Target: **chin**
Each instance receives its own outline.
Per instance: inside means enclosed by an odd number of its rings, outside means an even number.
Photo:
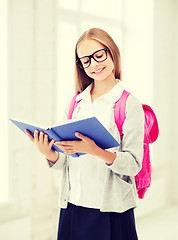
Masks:
[[[92,78],[98,81],[102,81],[107,79],[111,74],[112,73],[108,74],[103,74],[103,76],[98,76]]]

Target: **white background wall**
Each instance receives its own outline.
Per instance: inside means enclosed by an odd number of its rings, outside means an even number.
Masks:
[[[55,75],[56,52],[55,37],[56,27],[55,19],[56,1],[36,1],[30,0],[26,1],[20,0],[10,0],[8,3],[8,90],[9,97],[8,101],[9,111],[9,117],[16,117],[24,120],[33,121],[34,119],[41,124],[52,124],[54,119],[54,114],[55,96],[54,98],[56,76]],[[0,205],[0,239],[24,239],[55,239],[57,229],[58,213],[58,190],[56,186],[55,173],[49,170],[44,158],[38,152],[23,134],[18,132],[16,128],[9,122],[9,141],[8,145],[9,153],[9,175],[10,197],[9,201]]]
[[[176,61],[178,54],[178,49],[177,45],[178,41],[178,23],[178,1],[160,1],[155,1],[154,20],[154,79],[153,86],[154,90],[153,95],[154,107],[159,121],[160,133],[158,141],[154,145],[152,149],[154,153],[153,160],[153,178],[152,187],[145,201],[140,203],[141,207],[137,211],[142,215],[140,212],[147,211],[150,209],[155,210],[160,208],[164,209],[171,205],[178,203],[178,191],[176,190],[178,181],[176,175],[178,169],[177,152],[176,154],[177,144],[177,135],[178,131],[176,126],[178,118],[177,98],[178,98],[177,92],[178,86],[178,74],[176,68]],[[149,203],[148,207],[144,208],[148,201]]]
[[[56,95],[57,68],[56,64],[57,54],[57,29],[56,25],[57,19],[57,1],[53,0],[37,1],[31,0],[26,1],[20,0],[9,0],[8,15],[8,63],[9,117],[17,117],[25,120],[38,122],[42,125],[53,124],[55,120],[55,110],[58,105],[58,99]],[[177,45],[178,41],[178,16],[177,12],[178,6],[178,1],[174,0],[154,0],[154,37],[153,42],[154,66],[153,70],[154,98],[154,108],[158,117],[160,128],[160,136],[158,141],[154,147],[154,161],[157,162],[153,174],[154,181],[152,187],[148,193],[146,199],[139,203],[140,207],[137,212],[138,218],[146,213],[167,208],[171,205],[178,204],[178,198],[177,187],[178,181],[176,176],[178,167],[177,154],[176,152],[178,131],[176,125],[178,121],[177,94],[178,84],[177,80],[178,76],[176,69],[176,62],[178,54],[178,49]],[[57,229],[59,209],[57,205],[58,197],[58,180],[60,172],[51,171],[48,167],[44,159],[27,139],[13,126],[9,124],[9,163],[10,201],[0,204],[0,239],[46,240],[55,239]]]

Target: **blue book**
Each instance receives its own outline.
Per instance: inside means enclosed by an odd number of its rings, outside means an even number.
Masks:
[[[50,142],[53,138],[56,141],[61,141],[82,140],[75,136],[75,133],[78,132],[92,139],[100,148],[104,149],[108,149],[110,148],[119,146],[119,144],[115,139],[109,132],[100,122],[96,117],[92,117],[90,118],[79,120],[70,120],[66,123],[64,124],[46,129],[31,125],[11,119],[9,120],[11,121],[26,134],[25,130],[28,129],[33,136],[36,129],[45,133],[48,134],[48,138]],[[86,153],[77,153],[73,154],[68,154],[74,157],[78,157]],[[63,153],[63,151],[53,144],[52,149]]]

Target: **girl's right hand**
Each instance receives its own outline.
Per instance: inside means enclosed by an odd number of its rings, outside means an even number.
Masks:
[[[56,162],[58,160],[59,154],[58,152],[53,150],[52,147],[55,141],[52,139],[49,143],[48,139],[48,135],[41,131],[40,130],[40,135],[38,130],[35,130],[34,135],[34,136],[26,129],[25,131],[29,139],[35,144],[37,148],[49,161]]]

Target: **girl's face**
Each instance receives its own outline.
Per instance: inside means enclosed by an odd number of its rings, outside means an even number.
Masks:
[[[107,50],[107,59],[101,62],[98,62],[91,58],[91,62],[90,66],[84,69],[87,75],[93,79],[96,80],[103,80],[109,77],[111,74],[114,75],[113,71],[114,69],[114,65],[111,57],[109,52]],[[101,49],[103,49],[106,47],[99,42],[95,40],[90,39],[86,39],[81,43],[80,44],[78,48],[78,57],[80,58],[85,56],[89,56],[93,54],[95,52]]]

